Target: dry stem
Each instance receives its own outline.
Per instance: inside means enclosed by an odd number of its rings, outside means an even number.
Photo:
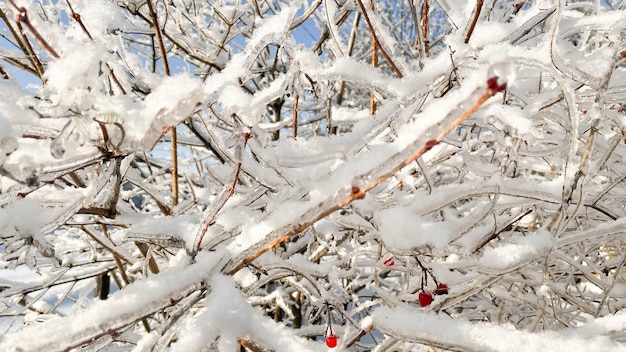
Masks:
[[[294,140],[297,139],[298,127],[298,112],[299,96],[296,92],[294,95],[293,112],[293,121],[292,132],[292,136]]]
[[[383,47],[379,44],[380,42],[377,35],[372,23],[367,13],[367,11],[361,0],[357,0],[358,4],[362,11],[364,17],[372,34],[373,39],[377,44],[386,59],[392,67],[399,78],[403,77],[402,73],[386,51]]]
[[[172,178],[172,203],[175,207],[178,203],[179,188],[178,184],[177,139],[176,126],[173,126],[170,131],[171,135],[171,148],[172,168],[171,172]],[[148,9],[152,22],[160,52],[163,64],[164,73],[169,77],[171,74],[169,64],[160,28],[158,23],[158,19],[151,0],[147,0]]]
[[[374,68],[378,67],[379,62],[378,55],[378,48],[379,46],[373,30],[372,29],[371,48],[371,63]],[[370,93],[370,115],[375,115],[377,107],[376,99],[373,93]],[[373,12],[374,8],[373,0],[370,0],[370,8]]]
[[[429,5],[429,0],[424,0],[421,12],[421,31],[425,57],[428,57],[429,51],[428,28]]]
[[[90,33],[87,29],[82,20],[80,14],[76,13],[73,8],[69,0],[66,0],[67,5],[70,10],[72,18],[77,21],[83,31],[88,37],[89,39],[93,41],[93,38]]]
[[[35,38],[40,45],[54,58],[60,58],[56,51],[52,48],[31,23],[28,17],[27,10],[23,7],[19,7],[12,1],[10,1],[13,6],[19,11],[15,18],[18,24],[23,23]]]
[[[197,253],[200,249],[203,239],[208,229],[213,223],[215,218],[219,212],[234,193],[237,182],[241,171],[242,162],[241,160],[237,163],[234,175],[232,184],[226,189],[227,194],[216,207],[210,209],[214,209],[209,219],[205,221],[199,235],[194,247],[194,252]],[[243,148],[245,148],[248,140],[252,137],[247,131],[244,135],[244,141]]]
[[[352,55],[354,44],[356,36],[356,33],[360,19],[360,13],[356,11],[351,32],[348,45],[348,56]],[[345,87],[345,81],[340,81],[337,93],[337,105],[341,105],[343,98],[343,94]]]
[[[483,0],[477,0],[476,7],[473,13],[473,17],[467,32],[464,42],[466,45],[469,41],[475,28],[477,22],[480,15],[483,4]]]

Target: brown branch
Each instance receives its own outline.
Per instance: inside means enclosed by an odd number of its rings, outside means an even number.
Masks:
[[[429,0],[424,0],[423,5],[421,11],[421,31],[425,57],[428,57],[429,51],[429,45],[428,32],[429,28],[428,24],[429,12]]]
[[[357,1],[370,30],[373,38],[385,58],[392,67],[399,78],[403,77],[402,73],[386,51],[380,44],[380,41],[375,31],[372,23],[367,13],[367,11],[361,0],[357,0]]]
[[[14,39],[17,41],[17,45],[23,50],[21,51],[25,51],[25,47],[17,33],[8,18],[8,17],[5,12],[1,9],[0,10],[0,16],[5,24],[12,34]]]
[[[40,45],[53,57],[58,59],[60,57],[57,53],[48,43],[35,28],[30,21],[28,17],[27,10],[23,7],[18,7],[18,13],[15,17],[16,23],[23,23],[35,38]]]
[[[253,341],[249,339],[240,338],[239,337],[238,342],[242,347],[247,349],[253,352],[267,352],[272,351],[274,350],[267,349],[263,347],[262,347],[254,341]]]
[[[12,34],[14,39],[16,40],[17,44],[22,51],[29,59],[34,67],[35,65],[33,59],[30,55],[28,50],[23,42],[21,37],[12,25],[7,16],[5,12],[0,8],[0,17],[3,21]],[[4,57],[4,59],[14,65],[20,67],[20,68],[29,72],[34,75],[38,75],[37,70],[25,64],[23,64],[18,60]]]
[[[172,172],[171,170],[172,178],[172,203],[174,206],[178,205],[179,200],[178,173],[178,164],[177,159],[178,161],[177,144],[177,137],[176,126],[173,126],[170,132],[171,134],[171,146]]]
[[[374,68],[378,67],[379,61],[378,54],[378,50],[379,46],[375,35],[372,29],[371,48],[371,63]],[[370,115],[375,115],[377,109],[377,105],[375,96],[372,91],[370,94]],[[370,10],[374,10],[373,0],[370,0]]]
[[[228,275],[233,275],[263,254],[294,236],[303,232],[318,221],[326,217],[354,201],[365,197],[368,192],[389,178],[393,176],[403,168],[413,162],[433,147],[441,142],[445,136],[476,111],[491,97],[497,93],[506,89],[506,83],[498,85],[496,76],[487,80],[488,86],[484,94],[468,109],[464,113],[451,123],[434,139],[428,141],[412,155],[397,165],[391,170],[378,178],[363,188],[353,186],[350,195],[338,203],[322,211],[312,219],[296,226],[285,234],[275,239],[244,259],[241,263],[237,264],[234,268],[228,271]]]
[[[296,92],[294,95],[293,112],[293,117],[292,136],[295,141],[297,139],[298,129],[298,112],[299,96]]]
[[[71,13],[71,17],[79,24],[81,28],[88,37],[89,39],[93,41],[93,38],[90,33],[87,29],[82,20],[80,14],[76,13],[70,3],[69,0],[65,0]]]
[[[348,56],[351,56],[352,54],[355,41],[356,33],[360,19],[361,12],[356,12],[355,15],[351,32],[348,45]],[[337,105],[341,105],[343,98],[343,94],[345,87],[345,81],[340,81],[337,93]]]
[[[197,253],[200,249],[203,239],[208,229],[214,222],[215,218],[219,212],[234,193],[237,182],[239,178],[240,173],[242,164],[242,159],[237,163],[232,183],[225,192],[227,192],[226,196],[219,202],[221,203],[210,209],[214,214],[207,214],[211,216],[204,222],[197,239],[194,249],[194,252]],[[245,148],[249,139],[252,138],[251,134],[247,132],[244,132],[244,141],[243,148]]]
[[[172,170],[171,174],[172,176],[172,203],[175,207],[178,203],[179,188],[178,185],[178,166],[177,139],[176,126],[173,126],[170,131],[171,135],[171,148]],[[171,75],[169,64],[160,28],[158,23],[158,19],[151,0],[147,0],[147,6],[152,22],[160,52],[163,64],[164,72],[167,76]]]
[[[148,9],[152,22],[160,52],[163,63],[164,72],[167,76],[171,75],[169,64],[166,53],[162,35],[158,22],[158,19],[151,0],[147,0],[147,5]]]
[[[483,0],[477,0],[476,7],[473,13],[473,17],[469,27],[465,38],[464,43],[468,43],[472,35],[479,17],[480,15],[483,4]]]
[[[23,27],[22,27],[20,22],[16,22],[18,29],[21,34],[25,48],[26,48],[25,54],[30,58],[35,68],[38,75],[43,83],[45,83],[45,79],[43,78],[44,70],[43,66],[41,62],[35,53],[30,42],[23,31]]]
[[[124,88],[119,80],[115,74],[115,73],[111,66],[107,63],[106,65],[109,70],[109,74],[113,81],[120,90],[124,96],[125,94],[126,96],[127,92]]]

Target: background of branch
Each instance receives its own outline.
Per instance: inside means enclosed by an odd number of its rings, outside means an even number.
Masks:
[[[548,349],[610,351],[624,349],[626,316],[620,312],[626,304],[624,227],[625,207],[624,11],[622,2],[528,1],[271,1],[127,0],[121,1],[0,1],[0,254],[0,351],[33,351],[81,348],[106,351],[221,350],[280,351],[326,351],[325,338],[335,334],[340,351],[495,351]]]

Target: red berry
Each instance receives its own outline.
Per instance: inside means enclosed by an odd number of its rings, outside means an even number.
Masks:
[[[427,292],[420,292],[418,296],[418,301],[419,299],[420,306],[424,307],[429,305],[432,303],[433,299],[433,297],[431,293]]]
[[[326,345],[331,348],[333,348],[337,346],[337,337],[335,334],[331,334],[326,337]]]
[[[489,89],[496,89],[498,85],[497,84],[498,78],[499,77],[495,76],[488,79],[487,84]]]
[[[507,83],[504,83],[499,85],[494,88],[494,92],[497,93],[502,91],[506,89],[507,87]]]
[[[355,194],[360,192],[360,188],[356,186],[352,186],[351,191],[352,194]]]
[[[434,293],[436,295],[443,295],[448,294],[449,290],[448,286],[445,284],[443,284],[439,283]]]

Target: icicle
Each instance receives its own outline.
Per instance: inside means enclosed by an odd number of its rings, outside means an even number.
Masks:
[[[17,139],[11,136],[8,136],[1,139],[0,140],[0,166],[3,165],[6,160],[10,154],[17,150],[18,146]]]
[[[50,152],[53,157],[57,159],[63,158],[67,149],[67,144],[68,138],[74,128],[74,122],[71,118],[65,125],[58,135],[55,138],[54,137],[50,146]]]
[[[65,144],[65,139],[59,137],[63,137],[61,135],[55,138],[54,138],[50,146],[50,152],[53,157],[57,159],[61,159],[64,155],[66,150]]]

